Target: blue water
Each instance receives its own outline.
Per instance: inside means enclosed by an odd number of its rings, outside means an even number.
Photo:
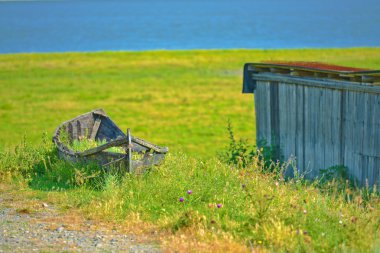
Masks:
[[[81,1],[0,1],[0,53],[27,52],[97,51],[106,50],[189,49],[234,48],[291,48],[380,46],[380,0],[364,0],[360,1],[348,0],[192,0],[115,0]]]

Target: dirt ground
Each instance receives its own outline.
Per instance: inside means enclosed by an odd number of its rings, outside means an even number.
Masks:
[[[65,212],[60,211],[53,205],[37,200],[29,200],[26,198],[20,198],[9,192],[0,189],[0,253],[5,252],[161,252],[156,241],[148,236],[131,234],[113,225],[83,218],[79,213]]]

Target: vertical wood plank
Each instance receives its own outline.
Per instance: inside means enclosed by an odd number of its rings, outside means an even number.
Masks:
[[[286,101],[287,101],[286,96],[286,84],[284,83],[279,83],[279,132],[280,138],[279,136],[280,144],[280,153],[283,160],[287,160],[285,148],[286,136],[286,129],[287,117],[286,112],[287,114]]]
[[[361,150],[364,161],[367,164],[361,164],[362,178],[368,179],[370,184],[372,183],[372,179],[370,175],[374,174],[373,173],[373,152],[371,152],[372,147],[371,143],[372,135],[371,137],[372,131],[373,119],[374,115],[372,115],[372,103],[374,102],[371,95],[367,93],[360,94],[364,97],[364,103],[362,104],[364,120],[363,121],[363,137]]]
[[[339,106],[339,101],[335,101],[336,97],[334,95],[333,90],[327,89],[325,91],[325,98],[324,113],[323,117],[324,125],[323,124],[324,130],[324,135],[323,139],[324,143],[324,161],[323,168],[328,168],[337,165],[336,160],[333,159],[335,152],[334,138],[333,134],[336,112],[339,111],[340,113]],[[339,133],[334,133],[338,136],[339,136]]]
[[[263,101],[263,96],[262,92],[263,88],[260,81],[257,81],[257,86],[255,92],[254,98],[256,117],[256,139],[258,143],[263,137],[264,133],[263,134],[264,123],[263,112],[264,114]]]
[[[313,103],[314,99],[312,91],[313,88],[309,87],[305,87],[305,99],[304,97],[305,105],[305,137],[304,164],[305,164],[303,172],[308,172],[312,167],[313,169],[313,158],[314,146],[312,138],[312,133],[314,125],[313,124],[313,115],[312,111]]]
[[[73,122],[72,125],[72,132],[73,140],[77,139],[78,138],[78,134],[77,129],[78,131],[77,122]]]
[[[291,84],[288,85],[289,89],[289,114],[291,115],[289,121],[290,119],[289,126],[289,141],[288,139],[289,145],[289,156],[296,160],[295,166],[297,166],[296,168],[298,172],[298,166],[297,161],[298,163],[298,158],[296,153],[296,149],[297,141],[296,143],[297,137],[296,133],[297,131],[297,100],[296,93],[297,85]]]
[[[273,159],[280,159],[279,146],[280,141],[279,138],[280,137],[279,130],[279,84],[276,82],[271,82],[270,86],[270,90],[271,98],[270,96],[271,109],[270,113],[271,131],[271,141],[270,145],[274,148],[275,152]]]
[[[79,120],[76,122],[77,134],[78,138],[82,137],[81,122]]]
[[[293,97],[292,95],[292,91],[293,89],[291,84],[290,83],[286,83],[286,132],[285,137],[286,135],[286,142],[284,143],[285,149],[285,157],[287,160],[291,159],[292,154],[293,144],[294,141],[292,137],[293,128],[292,130],[293,125],[294,117],[292,101]],[[288,169],[288,174],[286,175],[292,176],[294,172],[293,170],[294,168],[292,167]]]
[[[309,128],[310,126],[309,132],[310,130],[309,149],[309,156],[310,166],[307,172],[309,175],[313,176],[315,171],[318,166],[318,160],[319,156],[317,148],[317,141],[318,125],[319,105],[319,89],[317,88],[312,87],[311,89],[310,87],[310,105],[309,109],[310,117],[310,123]]]
[[[374,185],[375,183],[379,188],[380,186],[380,130],[379,132],[380,126],[380,95],[377,95],[375,100],[374,107],[374,122],[373,135],[375,140],[374,141],[374,147],[375,155],[376,157],[374,163],[375,163],[374,167],[373,176]]]
[[[365,127],[364,124],[366,111],[365,110],[365,104],[366,106],[365,99],[366,93],[358,92],[356,92],[357,100],[356,99],[357,117],[356,116],[357,124],[357,128],[356,139],[357,143],[356,150],[355,149],[357,156],[358,159],[356,168],[357,172],[358,178],[361,182],[365,182],[366,180],[366,173],[368,165],[367,157],[364,155],[363,150],[363,144]]]
[[[354,128],[354,124],[353,117],[355,113],[354,98],[353,93],[351,92],[346,92],[345,96],[344,121],[344,137],[343,139],[345,144],[344,145],[344,162],[345,166],[347,166],[349,175],[354,173],[354,167],[353,169],[354,164],[353,161],[354,161],[353,157],[354,155],[352,151],[353,143],[353,139],[352,139]]]
[[[331,100],[332,102],[330,122],[330,134],[331,156],[329,156],[329,166],[343,165],[343,161],[341,161],[342,154],[341,153],[341,149],[340,145],[341,145],[342,131],[341,127],[342,117],[341,112],[342,114],[342,100],[341,102],[342,96],[342,92],[338,90],[331,90]]]
[[[318,164],[316,168],[313,172],[313,176],[315,177],[319,175],[321,169],[325,169],[326,168],[325,157],[325,150],[327,141],[326,137],[326,126],[328,121],[326,118],[327,111],[327,103],[329,103],[332,101],[327,101],[326,92],[327,94],[328,90],[324,88],[319,88],[318,100],[318,104],[319,108],[317,119],[317,126],[318,130],[316,138],[317,142],[317,150],[316,152],[319,158],[315,161],[317,165]],[[330,111],[331,109],[332,108],[328,108]]]
[[[271,141],[271,135],[272,131],[271,126],[271,117],[270,119],[271,111],[271,99],[270,92],[271,94],[270,86],[270,82],[265,82],[265,90],[266,96],[265,94],[266,102],[265,100],[266,107],[266,111],[265,115],[266,121],[266,137],[267,145],[270,145]]]
[[[256,130],[256,140],[257,142],[260,138],[260,133],[261,125],[262,120],[260,116],[262,109],[261,111],[260,104],[260,99],[259,90],[258,87],[255,91],[254,96],[253,103],[254,101],[255,118]],[[259,83],[258,81],[257,83]]]
[[[296,138],[295,148],[295,152],[297,159],[297,163],[299,172],[302,173],[304,172],[304,125],[305,119],[304,115],[305,107],[306,106],[304,100],[304,87],[300,85],[299,84],[296,88],[296,130],[295,134]]]

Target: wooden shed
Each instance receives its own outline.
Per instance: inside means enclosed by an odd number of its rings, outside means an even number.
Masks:
[[[278,158],[287,159],[291,156],[295,157],[298,171],[310,179],[317,176],[321,169],[327,169],[333,166],[342,165],[348,167],[348,173],[362,184],[379,185],[380,177],[380,71],[375,71],[324,64],[305,62],[274,62],[270,63],[249,63],[245,65],[244,72],[243,93],[255,93],[254,98],[256,117],[256,126],[257,140],[264,140],[278,151]]]

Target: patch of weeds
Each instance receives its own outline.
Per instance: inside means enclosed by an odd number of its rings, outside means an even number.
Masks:
[[[360,186],[357,180],[348,174],[348,168],[342,165],[337,165],[329,168],[320,170],[321,176],[315,180],[314,184],[323,192],[333,196],[340,196],[344,198],[347,202],[355,202],[360,206],[367,207],[371,200],[378,197],[379,195],[376,184],[372,186],[369,185],[367,179],[364,186]]]
[[[232,125],[228,120],[227,129],[229,136],[229,144],[227,148],[223,151],[218,154],[220,159],[221,160],[229,164],[235,165],[239,168],[244,168],[252,162],[253,158],[256,154],[256,148],[249,145],[247,140],[242,139],[236,140],[233,132]]]
[[[95,148],[102,145],[106,144],[108,142],[104,139],[105,140],[98,140],[96,141],[91,139],[85,138],[81,138],[78,140],[74,140],[70,146],[75,152],[82,152],[89,149]],[[103,151],[107,152],[120,153],[125,153],[125,152],[124,148],[120,147],[111,147]]]
[[[105,144],[108,143],[106,139],[100,140],[95,140],[87,138],[88,134],[86,133],[85,132],[84,136],[81,136],[77,139],[71,140],[71,139],[66,128],[62,126],[60,137],[60,141],[65,145],[71,149],[76,152],[82,152]],[[121,153],[125,153],[125,149],[122,147],[111,147],[105,150],[106,152]]]
[[[188,228],[194,228],[192,227],[201,228],[206,227],[206,220],[207,222],[206,216],[199,213],[198,211],[194,210],[187,210],[189,211],[184,211],[180,216],[177,221],[172,227],[174,232],[175,232],[181,229]]]
[[[36,146],[29,145],[25,137],[22,142],[14,148],[0,154],[0,179],[3,181],[7,180],[18,181],[24,181],[32,188],[47,191],[53,190],[58,191],[80,187],[88,187],[97,190],[101,188],[104,183],[104,179],[107,173],[122,174],[123,170],[117,167],[111,167],[106,171],[100,167],[97,163],[93,162],[80,163],[67,161],[60,159],[57,150],[45,134],[40,145]]]
[[[339,181],[344,182],[349,179],[348,171],[347,167],[346,167],[342,165],[336,165],[338,166],[333,166],[326,169],[321,169],[320,172],[320,180],[319,180],[321,184],[326,183],[334,179]]]
[[[104,172],[97,164],[91,163],[87,163],[83,164],[79,163],[74,163],[61,160],[58,160],[53,163],[48,164],[46,167],[39,164],[36,165],[34,173],[29,183],[32,188],[43,190],[53,190],[57,191],[67,189],[84,186],[89,187],[97,190],[102,183],[102,180]]]
[[[0,180],[8,180],[15,179],[21,176],[24,179],[29,180],[33,172],[36,164],[40,163],[45,164],[50,157],[55,157],[57,153],[53,150],[51,142],[48,139],[46,134],[44,134],[40,145],[30,145],[27,141],[26,137],[23,138],[21,144],[17,145],[12,149],[0,153]]]
[[[275,172],[278,167],[279,161],[274,159],[277,157],[276,153],[278,152],[276,148],[272,146],[268,146],[267,142],[265,140],[261,140],[258,142],[258,146],[250,145],[246,139],[242,139],[236,140],[230,119],[227,124],[227,129],[229,137],[229,145],[222,151],[218,153],[218,158],[222,161],[228,164],[235,166],[240,169],[245,168],[252,164],[256,162],[257,158],[261,161],[264,169],[263,172]]]

